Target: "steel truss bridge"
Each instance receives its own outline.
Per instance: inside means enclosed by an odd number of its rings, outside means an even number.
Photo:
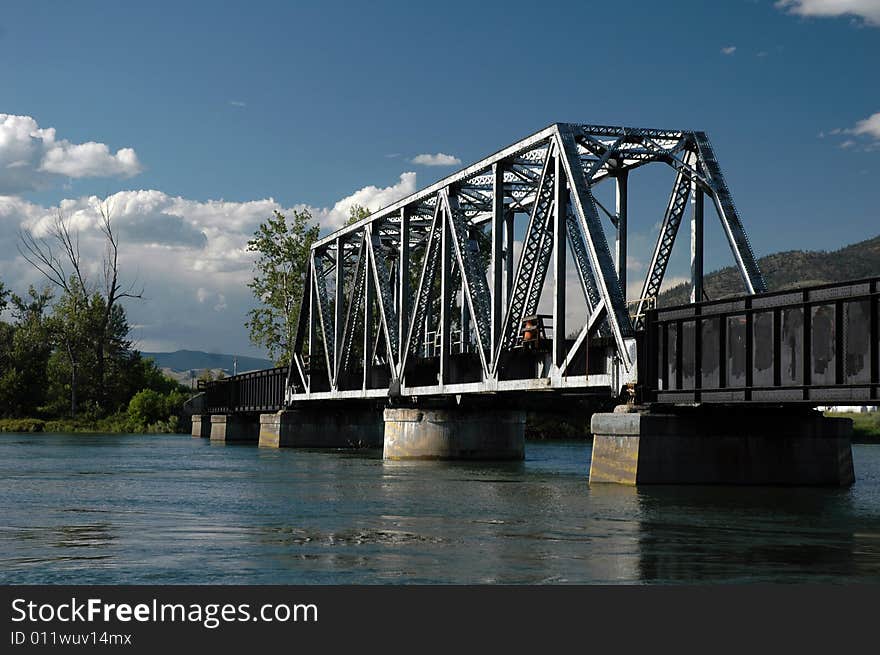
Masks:
[[[556,123],[438,182],[312,244],[290,366],[240,375],[206,386],[208,408],[218,412],[269,412],[306,401],[415,399],[543,390],[613,397],[632,390],[655,402],[796,401],[817,403],[878,400],[877,280],[769,295],[739,215],[707,135],[702,132]],[[638,298],[628,304],[626,272],[629,171],[651,164],[669,166],[672,182],[650,263]],[[742,278],[744,297],[703,303],[703,244],[705,198],[712,202]],[[691,305],[658,311],[655,306],[678,231],[687,213],[690,225]],[[614,186],[614,207],[605,208],[594,192],[602,184]],[[584,309],[574,325],[566,305]],[[831,357],[824,367],[814,364],[818,353]],[[606,223],[615,241],[606,239]]]

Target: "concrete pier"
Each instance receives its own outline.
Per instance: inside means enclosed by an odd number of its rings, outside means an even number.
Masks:
[[[590,423],[594,439],[589,483],[648,484],[719,484],[848,486],[855,482],[850,442],[852,423],[849,419],[827,418],[815,411],[774,409],[741,411],[729,409],[714,411],[691,407],[691,411],[659,413],[647,412],[594,414]]]
[[[210,438],[211,434],[211,416],[207,414],[193,414],[191,418],[192,420],[191,436],[197,438]]]
[[[356,410],[348,408],[342,411],[325,408],[284,410],[276,413],[260,415],[259,446],[264,447],[336,448],[381,448],[383,443],[384,427],[381,410],[376,409],[362,409]]]
[[[447,409],[385,409],[384,458],[389,460],[426,459],[519,460],[524,458],[524,438],[525,412],[516,410],[485,410],[451,408]]]
[[[210,431],[210,442],[230,443],[235,442],[257,442],[259,435],[259,423],[256,415],[245,415],[241,414],[219,415],[215,414],[211,416]]]

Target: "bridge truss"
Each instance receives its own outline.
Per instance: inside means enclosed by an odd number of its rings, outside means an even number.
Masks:
[[[576,389],[616,393],[637,379],[636,339],[646,311],[654,306],[689,198],[693,198],[691,225],[692,301],[702,297],[703,196],[712,200],[749,294],[767,290],[707,135],[697,132],[556,123],[436,183],[314,243],[310,253],[285,400],[430,396],[540,389]],[[650,265],[639,298],[629,307],[625,296],[628,173],[653,162],[669,165],[675,175]],[[566,314],[566,276],[571,268],[585,310],[575,326]],[[603,182],[615,185],[616,207],[610,212],[595,198],[594,189]],[[539,324],[541,338],[524,339],[523,325]],[[607,217],[616,235],[613,255],[602,223]],[[552,304],[551,314],[540,316],[538,306]]]

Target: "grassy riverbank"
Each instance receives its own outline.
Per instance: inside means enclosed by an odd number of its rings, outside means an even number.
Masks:
[[[859,443],[880,443],[880,412],[860,413],[841,413],[825,412],[825,416],[832,417],[850,418],[853,422],[853,430],[852,441]]]
[[[133,420],[125,414],[121,414],[98,419],[51,419],[29,418],[12,418],[0,419],[0,432],[37,433],[138,433],[165,434],[183,432],[187,432],[186,427],[179,424],[178,416],[172,416],[167,419],[154,422],[146,425]]]

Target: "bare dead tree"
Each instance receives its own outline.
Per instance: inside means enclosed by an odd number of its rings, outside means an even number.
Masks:
[[[64,291],[70,300],[71,320],[70,324],[57,326],[54,332],[58,343],[67,355],[70,368],[70,401],[71,415],[75,416],[77,412],[77,399],[79,359],[79,337],[77,330],[81,313],[85,311],[88,300],[88,290],[85,276],[82,268],[78,232],[71,231],[69,224],[60,209],[55,213],[53,222],[46,236],[37,237],[32,230],[20,230],[17,248],[22,257],[48,280],[54,286]]]
[[[95,295],[99,294],[103,304],[101,316],[91,336],[95,354],[98,402],[103,406],[106,394],[105,363],[109,329],[115,307],[123,298],[141,298],[144,293],[133,286],[123,288],[120,282],[119,267],[119,240],[112,223],[112,208],[109,202],[105,201],[98,204],[99,228],[104,237],[105,245],[102,265],[103,279],[96,285],[91,284],[83,268],[79,240],[79,231],[71,227],[69,219],[59,208],[55,214],[53,223],[45,236],[36,236],[32,230],[20,230],[18,250],[24,259],[47,279],[51,284],[64,291],[71,299],[75,319],[88,308]],[[75,333],[60,330],[59,337],[71,363],[71,413],[75,415],[77,403],[76,392],[78,359]]]
[[[118,235],[114,232],[111,219],[112,209],[109,202],[105,201],[97,205],[100,218],[100,229],[105,238],[105,251],[103,259],[103,278],[104,310],[99,328],[100,341],[96,342],[96,354],[99,402],[103,405],[106,390],[105,379],[105,358],[107,343],[107,335],[111,320],[114,306],[123,298],[139,299],[143,298],[143,289],[135,290],[134,284],[124,289],[120,285],[118,264],[119,254],[119,246]]]

